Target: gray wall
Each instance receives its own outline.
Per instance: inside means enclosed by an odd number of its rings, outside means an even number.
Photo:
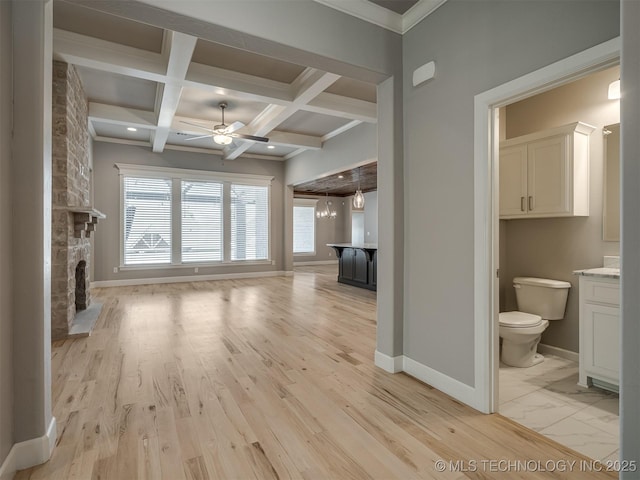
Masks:
[[[365,243],[377,243],[378,239],[378,198],[377,191],[372,192],[368,192],[364,194],[365,200],[365,206],[364,210],[365,216],[364,222],[365,234]]]
[[[13,400],[12,325],[13,321],[12,300],[12,227],[11,147],[12,113],[12,45],[11,2],[0,2],[0,386],[0,457],[0,466],[5,459],[13,443]]]
[[[562,321],[553,321],[543,335],[541,342],[577,353],[579,346],[579,311],[578,278],[572,274],[573,270],[602,266],[603,255],[619,255],[619,242],[603,242],[603,190],[604,146],[602,130],[604,126],[619,122],[619,101],[606,99],[609,83],[619,78],[619,68],[615,67],[592,75],[550,91],[510,105],[506,109],[506,137],[511,138],[578,121],[585,122],[597,128],[590,136],[590,190],[589,217],[536,219],[519,219],[500,222],[505,231],[505,240],[499,246],[506,251],[506,264],[501,264],[501,293],[505,298],[505,310],[517,309],[515,294],[511,281],[515,276],[530,276],[568,281],[572,283],[565,316]]]
[[[622,74],[621,79],[622,91],[621,116],[622,170],[621,174],[622,188],[622,235],[621,239],[622,279],[622,357],[620,409],[621,442],[620,459],[640,463],[640,368],[640,348],[640,293],[640,221],[638,215],[638,207],[640,200],[640,138],[638,134],[640,123],[640,28],[640,3],[635,0],[623,0],[621,13],[622,23]],[[638,478],[638,472],[627,471],[620,474],[620,479],[629,480]]]
[[[93,162],[94,166],[94,185],[95,207],[107,215],[106,219],[100,221],[95,235],[94,261],[95,265],[95,281],[136,279],[166,277],[274,271],[284,270],[283,226],[284,162],[259,160],[242,158],[236,160],[223,162],[219,156],[206,154],[166,150],[162,153],[154,153],[149,148],[101,142],[94,142]],[[246,265],[199,267],[199,273],[194,273],[193,267],[159,268],[144,270],[130,270],[114,273],[112,268],[120,266],[119,239],[120,231],[119,222],[120,194],[119,171],[113,166],[118,163],[178,168],[275,176],[271,186],[271,255],[276,265]]]
[[[312,180],[338,172],[354,166],[369,163],[377,159],[377,128],[375,124],[362,124],[325,142],[321,150],[308,150],[294,157],[286,162],[285,181],[287,185],[295,185],[307,181]]]
[[[474,1],[450,0],[403,36],[405,167],[405,240],[404,353],[412,359],[468,385],[474,385],[474,259],[473,255],[474,221],[474,151],[474,96],[527,73],[619,35],[619,5],[617,1],[540,2],[534,1]],[[436,61],[436,75],[433,80],[414,88],[410,83],[413,70],[431,60]]]
[[[315,227],[316,239],[316,255],[294,255],[294,262],[337,261],[333,248],[325,246],[328,243],[340,243],[348,241],[344,220],[348,213],[348,198],[344,197],[327,197],[332,204],[332,208],[336,210],[337,216],[335,219],[316,219]],[[316,208],[320,209],[324,208],[325,197],[313,197],[308,196],[299,198],[317,198],[318,202]]]

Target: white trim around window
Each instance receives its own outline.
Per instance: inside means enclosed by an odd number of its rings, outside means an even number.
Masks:
[[[201,266],[245,265],[260,264],[272,264],[271,253],[272,224],[271,203],[271,183],[274,177],[269,176],[206,171],[139,165],[116,164],[120,177],[120,270],[129,270],[179,268]],[[125,231],[132,226],[128,225],[125,211],[126,179],[132,178],[149,179],[151,184],[155,180],[165,180],[171,183],[170,207],[171,231],[169,246],[170,254],[170,262],[152,263],[145,263],[144,259],[136,263],[125,263]],[[207,246],[201,241],[203,233],[199,234],[191,232],[191,241],[195,247],[203,250],[202,254],[184,258],[182,225],[183,219],[183,188],[185,183],[199,183],[219,184],[217,201],[222,203],[222,219],[218,213],[218,229],[222,236],[217,240],[212,248],[221,249],[218,255],[212,252],[206,253]],[[232,205],[230,191],[236,186],[267,188],[267,198],[256,193],[260,205],[253,209],[247,210],[248,214],[256,210],[253,215],[262,211],[262,225],[266,224],[266,235],[255,232],[255,242],[246,244],[247,254],[255,258],[231,260],[231,243],[232,239],[231,224]],[[213,206],[215,198],[197,198],[198,202],[207,201]],[[204,258],[208,256],[219,259],[210,261],[197,261],[197,257]],[[195,222],[193,228],[205,227]],[[244,231],[248,231],[242,226],[237,226]],[[263,219],[265,210],[267,218]],[[215,209],[209,208],[213,213]]]

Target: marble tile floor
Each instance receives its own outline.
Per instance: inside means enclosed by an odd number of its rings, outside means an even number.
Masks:
[[[501,363],[499,373],[499,413],[566,446],[596,460],[607,461],[618,461],[619,437],[619,398],[617,394],[594,387],[587,389],[578,386],[578,366],[576,362],[551,355],[545,355],[545,360],[541,364],[525,369],[510,367]]]

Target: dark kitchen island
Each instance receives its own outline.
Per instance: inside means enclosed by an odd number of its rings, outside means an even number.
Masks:
[[[335,244],[326,244],[335,250],[339,263],[339,267],[338,282],[375,291],[377,290],[377,244],[367,243],[360,244],[346,243],[339,243]]]

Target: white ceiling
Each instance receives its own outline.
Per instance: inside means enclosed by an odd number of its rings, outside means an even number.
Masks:
[[[177,148],[221,154],[229,160],[245,156],[283,160],[310,149],[320,149],[325,141],[363,122],[376,123],[375,85],[260,55],[96,11],[86,6],[54,0],[54,58],[76,66],[88,98],[90,129],[95,140],[145,145],[157,152]],[[190,141],[186,139],[203,134],[203,130],[183,122],[203,124],[210,128],[222,120],[218,103],[226,101],[225,124],[241,121],[245,126],[238,133],[269,137],[268,145],[237,139],[225,150],[208,138]],[[127,127],[137,127],[137,132],[128,131]]]

